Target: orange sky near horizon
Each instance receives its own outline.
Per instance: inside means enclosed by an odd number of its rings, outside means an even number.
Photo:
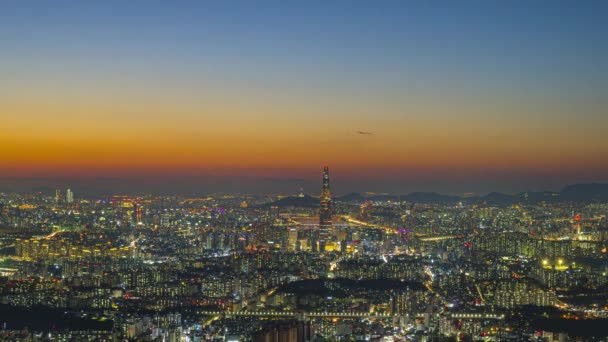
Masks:
[[[607,102],[608,49],[602,3],[573,6],[553,3],[532,6],[492,3],[469,5],[457,3],[434,6],[401,2],[383,4],[338,2],[305,5],[247,2],[236,4],[196,2],[180,6],[171,3],[53,2],[30,5],[19,2],[0,3],[0,178],[154,175],[185,176],[201,173],[219,175],[318,179],[319,168],[326,164],[349,179],[380,180],[417,176],[443,180],[484,177],[502,180],[512,177],[514,185],[527,175],[532,182],[560,176],[560,182],[603,181],[608,173]]]
[[[46,101],[43,93],[21,98],[3,98],[0,110],[9,115],[3,119],[4,132],[1,137],[3,176],[56,174],[77,175],[121,174],[143,169],[179,174],[195,168],[243,170],[284,168],[303,171],[326,163],[366,177],[378,176],[400,169],[440,170],[449,169],[465,170],[511,168],[550,173],[571,172],[582,165],[587,169],[608,170],[608,162],[599,156],[608,154],[607,144],[598,144],[592,127],[578,128],[535,122],[532,115],[521,127],[520,115],[498,115],[502,110],[495,110],[491,120],[484,120],[481,113],[489,108],[478,104],[470,104],[463,108],[448,108],[446,104],[402,105],[380,108],[373,106],[353,108],[346,104],[332,108],[312,103],[306,110],[300,103],[265,105],[201,104],[193,100],[178,104],[156,100],[129,103],[126,99],[82,99],[72,102]],[[352,109],[353,116],[331,115],[330,110],[347,111]],[[374,110],[403,115],[375,117]],[[451,111],[448,117],[434,113]]]

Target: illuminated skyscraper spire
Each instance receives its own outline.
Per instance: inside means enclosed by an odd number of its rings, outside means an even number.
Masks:
[[[320,200],[320,209],[319,213],[320,219],[320,228],[325,229],[329,229],[332,225],[331,200],[330,188],[329,177],[329,170],[327,166],[325,166],[323,171],[323,175],[322,190]]]
[[[135,202],[134,207],[135,205],[135,223],[139,225],[140,224],[142,224],[142,220],[143,216],[142,212],[141,199],[138,197]]]

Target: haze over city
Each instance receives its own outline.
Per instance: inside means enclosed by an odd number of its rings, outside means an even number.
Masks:
[[[527,3],[518,1],[506,3],[474,1],[440,3],[385,1],[381,7],[371,2],[180,2],[57,1],[34,4],[15,0],[0,3],[0,112],[2,117],[0,187],[21,190],[47,186],[70,186],[93,192],[103,189],[159,192],[214,191],[295,192],[301,187],[315,190],[319,167],[331,164],[338,193],[373,191],[397,193],[428,191],[451,193],[504,191],[510,193],[528,190],[558,190],[568,184],[606,180],[608,172],[608,141],[605,137],[608,58],[604,1]]]

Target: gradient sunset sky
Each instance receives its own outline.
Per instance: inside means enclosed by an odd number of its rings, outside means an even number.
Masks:
[[[311,193],[319,192],[321,165],[329,164],[336,192],[365,191],[437,191],[447,193],[556,189],[570,183],[608,180],[608,1],[99,1],[7,1],[0,2],[0,186],[14,188],[44,185],[136,190],[249,191],[297,191],[301,185]]]

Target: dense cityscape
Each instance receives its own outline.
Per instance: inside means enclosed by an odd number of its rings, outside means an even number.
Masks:
[[[608,321],[607,201],[592,200],[576,202],[561,199],[577,192],[576,187],[606,189],[600,184],[574,186],[559,193],[525,193],[513,198],[495,193],[484,197],[464,198],[427,193],[393,196],[386,194],[351,194],[331,197],[329,167],[323,168],[319,197],[299,193],[291,196],[218,194],[198,197],[137,195],[82,196],[70,189],[58,189],[53,193],[2,193],[0,199],[0,223],[2,227],[0,301],[4,313],[0,338],[9,340],[106,341],[131,340],[154,341],[496,341],[590,339],[605,340],[608,331],[601,327]]]
[[[608,0],[499,1],[391,0],[374,1],[180,0],[60,0],[44,1],[0,0],[0,342],[449,342],[453,341],[538,342],[608,342]]]

